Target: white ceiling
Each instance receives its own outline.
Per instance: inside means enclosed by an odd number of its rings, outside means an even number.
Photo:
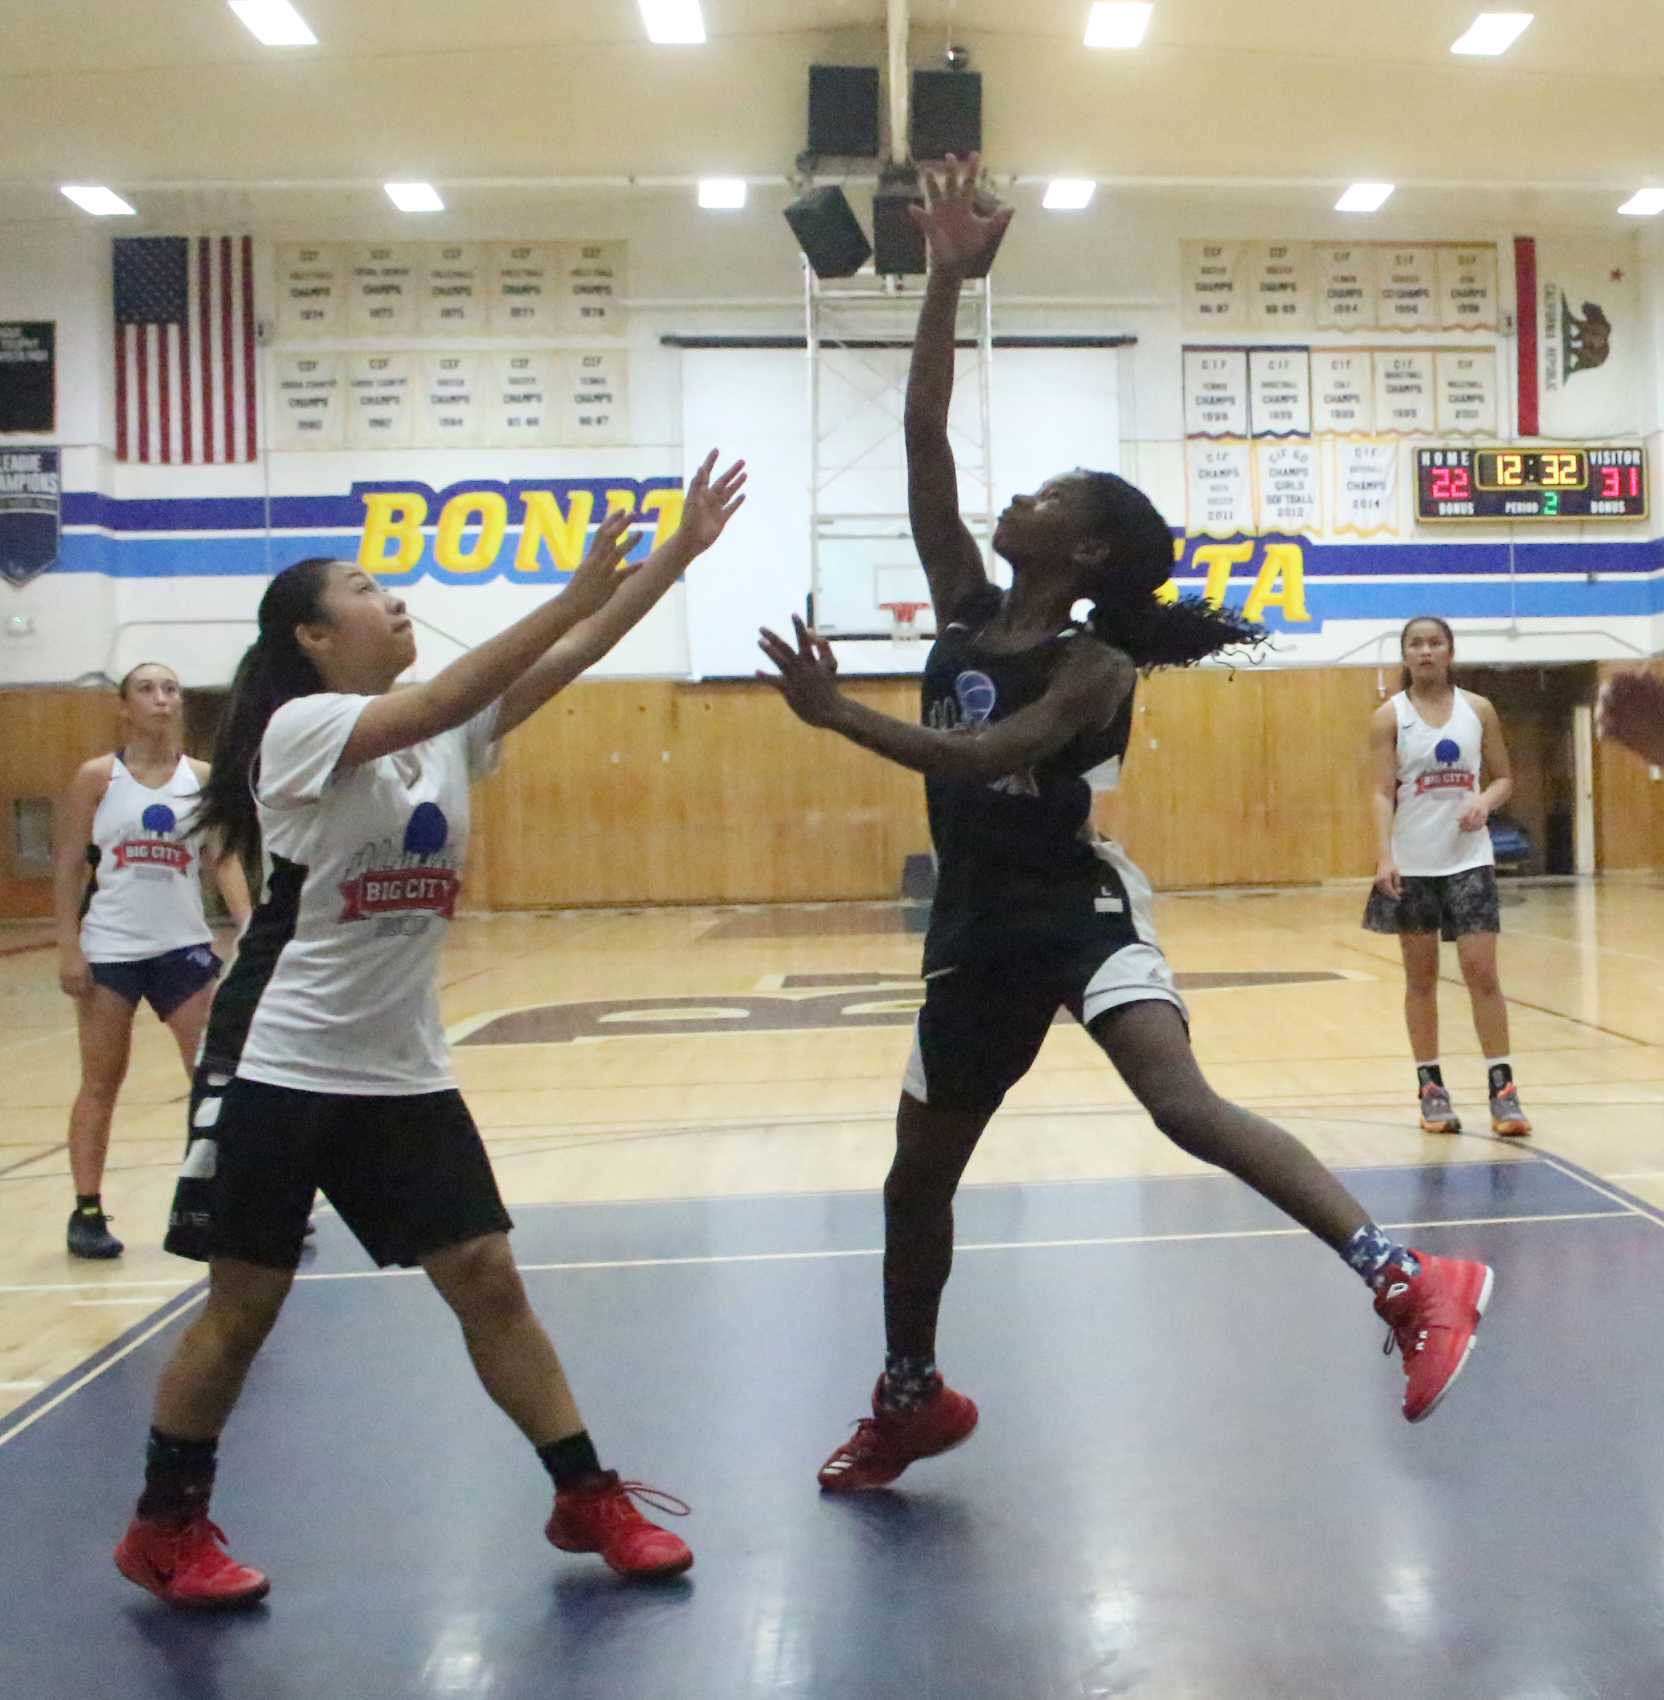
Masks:
[[[646,43],[634,0],[297,0],[322,43],[314,49],[262,49],[219,0],[9,0],[0,23],[0,222],[82,219],[54,190],[61,181],[109,182],[155,215],[177,185],[296,185],[290,196],[402,177],[434,180],[454,206],[504,180],[785,174],[803,142],[806,66],[816,61],[882,64],[884,0],[703,0],[710,40],[704,47],[663,48]],[[995,173],[1173,181],[1175,192],[1228,182],[1320,198],[1356,177],[1423,185],[1471,185],[1476,205],[1517,203],[1521,191],[1546,190],[1567,219],[1611,222],[1616,201],[1641,182],[1664,182],[1664,7],[1655,0],[1540,0],[1536,23],[1501,60],[1458,58],[1448,52],[1481,0],[1159,0],[1145,46],[1133,52],[1090,51],[1080,43],[1088,0],[916,0],[913,62],[936,65],[948,39],[966,44],[985,80],[985,155]]]

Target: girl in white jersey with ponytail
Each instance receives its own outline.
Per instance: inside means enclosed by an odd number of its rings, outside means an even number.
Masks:
[[[1399,935],[1406,976],[1406,1019],[1418,1076],[1421,1125],[1426,1132],[1461,1132],[1439,1061],[1437,994],[1441,939],[1455,943],[1487,1069],[1492,1131],[1509,1137],[1529,1134],[1511,1071],[1507,1006],[1499,985],[1496,957],[1500,915],[1488,818],[1513,792],[1508,753],[1495,710],[1489,701],[1452,685],[1454,638],[1446,621],[1425,615],[1408,622],[1401,633],[1403,689],[1379,708],[1372,720],[1371,753],[1378,865],[1363,924],[1370,931]]]
[[[693,1563],[686,1544],[640,1515],[631,1495],[648,1491],[602,1468],[548,1336],[529,1306],[507,1238],[510,1227],[480,1136],[454,1083],[437,1000],[438,953],[458,898],[469,833],[469,781],[487,771],[496,743],[620,640],[719,535],[740,502],[741,464],[712,481],[713,452],[689,484],[681,527],[634,572],[620,572],[627,516],[609,516],[566,590],[419,686],[391,689],[416,656],[403,603],[356,565],[323,559],[301,562],[276,576],[261,602],[258,640],[243,659],[205,793],[202,820],[239,852],[262,842],[270,867],[265,894],[214,1002],[192,1097],[190,1137],[166,1247],[209,1263],[209,1296],[160,1378],[138,1511],[114,1556],[125,1576],[174,1605],[207,1609],[262,1598],[267,1578],[231,1558],[207,1512],[218,1436],[291,1287],[315,1190],[322,1190],[378,1265],[421,1266],[455,1314],[481,1383],[538,1452],[557,1489],[546,1537],[563,1550],[595,1553],[623,1575],[673,1575]]]
[[[193,1068],[220,963],[204,912],[200,879],[202,840],[186,819],[194,809],[209,765],[183,754],[183,694],[178,676],[166,665],[146,662],[131,669],[119,685],[123,748],[83,763],[72,781],[62,807],[54,883],[62,990],[76,1001],[82,1080],[71,1114],[68,1142],[76,1202],[67,1230],[67,1250],[87,1260],[117,1258],[125,1248],[109,1230],[100,1194],[115,1102],[128,1067],[133,1019],[144,1000],[175,1037],[188,1075]],[[234,856],[207,856],[235,926],[245,925],[251,908],[243,869]]]

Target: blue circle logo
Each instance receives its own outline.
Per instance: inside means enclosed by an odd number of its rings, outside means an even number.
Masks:
[[[989,719],[998,703],[998,693],[995,684],[986,674],[976,671],[966,671],[958,675],[955,682],[955,694],[962,714],[967,721],[980,723]]]
[[[1436,744],[1434,752],[1435,757],[1440,763],[1449,764],[1456,762],[1460,757],[1460,748],[1457,742],[1448,738],[1443,738]]]
[[[146,831],[158,835],[172,832],[176,825],[176,817],[174,811],[166,805],[158,803],[146,807],[141,816],[141,823]]]
[[[403,846],[405,853],[421,856],[430,856],[442,850],[447,842],[449,829],[447,818],[441,808],[433,802],[424,802],[415,807],[404,833]]]

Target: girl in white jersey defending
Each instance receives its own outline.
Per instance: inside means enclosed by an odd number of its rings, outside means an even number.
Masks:
[[[647,1491],[602,1468],[548,1336],[529,1307],[507,1238],[510,1227],[481,1138],[454,1083],[436,995],[437,956],[458,895],[469,827],[469,780],[487,771],[495,744],[613,646],[718,537],[740,501],[741,465],[712,481],[713,452],[689,484],[681,527],[634,572],[620,572],[627,516],[608,517],[567,589],[424,684],[391,689],[416,656],[405,605],[356,565],[306,560],[278,575],[261,601],[259,639],[243,659],[205,795],[203,820],[239,851],[262,841],[270,866],[265,895],[213,1005],[192,1100],[190,1134],[167,1249],[209,1262],[209,1297],[160,1378],[141,1501],[115,1556],[122,1573],[175,1606],[214,1607],[263,1597],[267,1578],[232,1559],[208,1513],[217,1438],[292,1282],[315,1189],[321,1189],[378,1265],[421,1266],[455,1313],[481,1383],[537,1450],[557,1488],[547,1539],[564,1550],[596,1553],[623,1575],[673,1575],[693,1563],[685,1543],[642,1517],[630,1495]]]
[[[1486,1065],[1493,1131],[1513,1138],[1531,1133],[1512,1076],[1507,1009],[1496,970],[1500,914],[1488,817],[1513,794],[1508,752],[1492,703],[1451,683],[1454,641],[1449,624],[1432,615],[1409,620],[1401,634],[1402,690],[1376,710],[1371,727],[1372,796],[1379,859],[1364,921],[1366,930],[1399,936],[1406,975],[1406,1019],[1418,1076],[1421,1128],[1438,1134],[1461,1132],[1440,1065],[1437,1000],[1441,939],[1455,943]]]
[[[53,879],[61,987],[76,1003],[82,1080],[71,1112],[68,1141],[76,1204],[68,1223],[67,1250],[88,1260],[117,1258],[125,1248],[109,1230],[100,1195],[114,1107],[128,1068],[133,1020],[140,1000],[147,1001],[177,1042],[188,1075],[193,1068],[216,977],[222,968],[203,909],[199,859],[202,839],[188,828],[209,765],[183,754],[183,694],[178,676],[166,665],[148,662],[131,669],[119,685],[123,747],[79,767],[64,799]],[[248,921],[250,901],[242,866],[233,855],[206,858],[237,928]]]

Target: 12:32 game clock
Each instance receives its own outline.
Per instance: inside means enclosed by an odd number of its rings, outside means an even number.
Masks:
[[[1648,484],[1645,451],[1642,447],[1599,446],[1591,447],[1419,448],[1416,453],[1417,517],[1421,522],[1580,519],[1645,519],[1648,514]]]

